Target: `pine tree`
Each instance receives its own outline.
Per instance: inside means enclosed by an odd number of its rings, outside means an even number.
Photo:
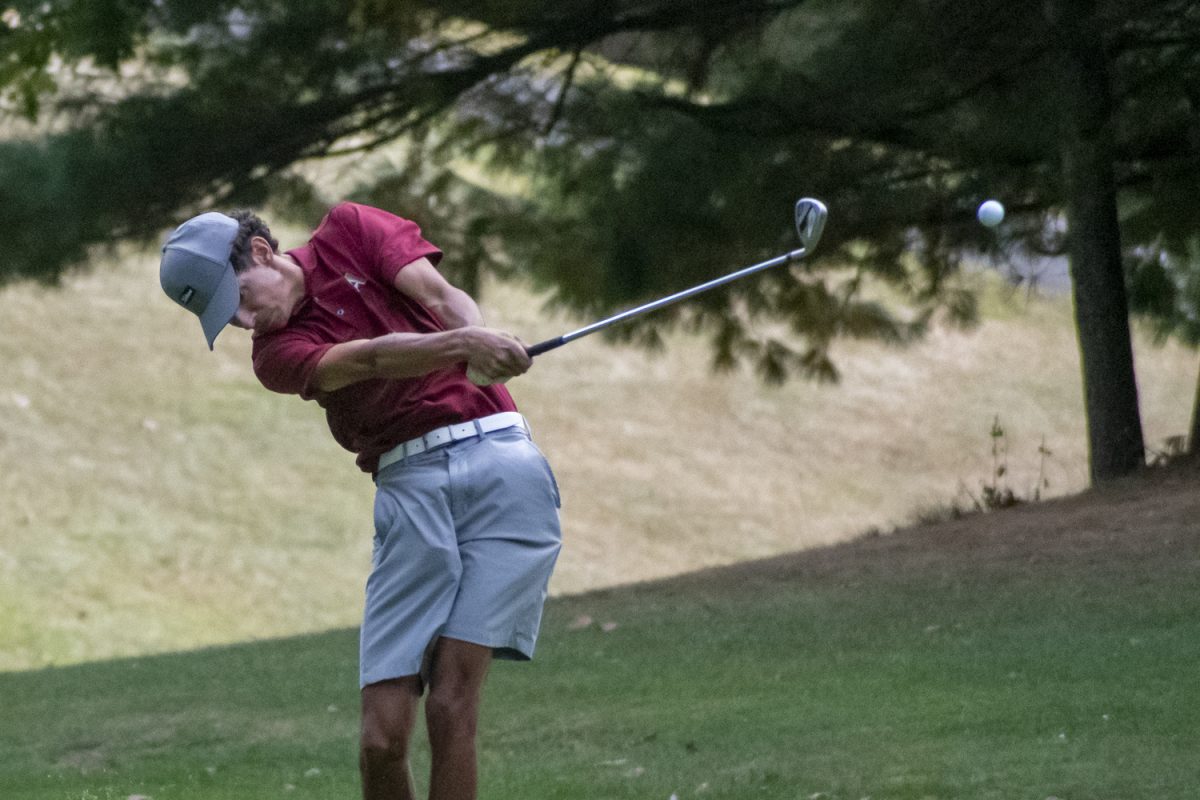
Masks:
[[[1002,237],[1039,247],[1063,245],[1072,261],[1094,479],[1107,481],[1142,464],[1143,448],[1121,257],[1155,248],[1169,254],[1174,276],[1196,270],[1178,230],[1195,230],[1198,207],[1167,188],[1200,184],[1200,9],[1183,0],[1128,5],[1107,0],[857,0],[565,0],[558,2],[319,0],[194,4],[176,0],[22,2],[9,4],[0,27],[0,108],[9,114],[0,143],[0,212],[7,223],[0,279],[53,278],[83,259],[88,246],[127,236],[155,237],[164,226],[200,209],[291,198],[307,211],[320,187],[305,187],[292,167],[304,160],[404,143],[404,166],[359,189],[355,196],[429,217],[426,228],[461,250],[464,280],[484,270],[521,270],[552,288],[558,301],[591,315],[672,291],[792,247],[789,209],[799,193],[823,198],[832,212],[819,257],[645,319],[623,335],[652,342],[663,325],[681,322],[708,334],[718,367],[749,361],[766,380],[837,377],[830,347],[845,335],[907,342],[938,317],[967,323],[975,306],[954,280],[964,256],[999,243],[973,221],[974,207],[987,196],[1000,197],[1011,210]],[[465,159],[494,177],[482,187],[454,169]],[[1063,218],[1065,242],[1048,241]],[[498,191],[500,175],[521,176]]]

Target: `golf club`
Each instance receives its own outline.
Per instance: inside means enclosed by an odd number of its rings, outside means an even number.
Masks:
[[[617,314],[579,329],[528,347],[525,351],[532,357],[542,354],[575,340],[613,325],[659,309],[709,290],[761,271],[793,262],[809,254],[815,247],[821,237],[828,212],[822,201],[810,198],[802,198],[795,204],[795,224],[801,246],[787,253],[660,299]]]

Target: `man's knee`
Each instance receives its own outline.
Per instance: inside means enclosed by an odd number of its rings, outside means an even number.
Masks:
[[[407,762],[412,731],[391,727],[371,726],[363,725],[360,743],[361,758],[369,764],[383,764],[399,762]]]
[[[427,726],[432,734],[443,733],[451,733],[456,736],[474,737],[477,729],[480,704],[480,692],[477,686],[458,684],[433,685],[426,700],[426,714]]]
[[[384,764],[407,760],[414,722],[419,691],[414,680],[404,679],[389,685],[366,686],[363,693],[363,712],[360,745],[361,756],[364,764]]]
[[[482,688],[491,660],[491,648],[455,639],[443,638],[438,642],[434,652],[432,678],[426,703],[426,719],[431,731],[452,731],[459,735],[473,735],[478,718]]]

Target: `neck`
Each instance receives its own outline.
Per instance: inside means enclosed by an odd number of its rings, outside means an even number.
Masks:
[[[306,276],[304,271],[296,260],[285,254],[275,254],[272,265],[280,272],[284,279],[287,293],[287,298],[290,303],[289,318],[305,295],[306,283]]]

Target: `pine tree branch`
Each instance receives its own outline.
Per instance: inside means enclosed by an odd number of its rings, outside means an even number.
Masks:
[[[549,135],[560,120],[565,108],[568,95],[573,85],[577,69],[584,51],[584,47],[578,46],[575,49],[568,67],[566,71],[557,97],[549,118],[543,130],[542,135]]]

